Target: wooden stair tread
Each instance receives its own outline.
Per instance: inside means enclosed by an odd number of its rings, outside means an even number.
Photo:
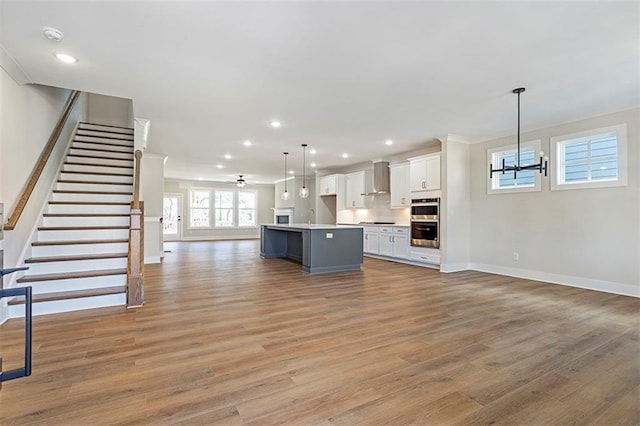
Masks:
[[[133,183],[108,182],[92,181],[84,181],[68,180],[60,179],[56,181],[59,183],[80,184],[87,184],[108,185],[118,185],[129,186],[133,186]]]
[[[128,206],[132,203],[128,202],[100,202],[94,201],[96,202],[90,201],[49,201],[48,204],[63,205],[61,204],[80,205],[126,205]]]
[[[118,129],[130,130],[133,131],[134,129],[135,128],[119,126],[106,124],[95,123],[87,122],[79,122],[80,125],[91,125],[95,126],[108,127]],[[87,130],[89,129],[84,129]]]
[[[129,226],[125,225],[124,226],[119,226],[59,226],[47,227],[43,226],[36,229],[39,231],[63,231],[76,230],[80,231],[85,230],[116,230],[129,229]]]
[[[107,195],[133,195],[133,193],[132,192],[104,191],[98,191],[78,190],[54,190],[51,192],[55,193],[59,193],[82,194],[86,194]]]
[[[87,143],[92,145],[96,145],[115,146],[122,148],[128,148],[126,151],[110,150],[110,152],[122,152],[129,153],[129,150],[133,155],[133,145],[125,145],[120,143],[116,143],[105,141],[95,142],[97,141],[82,141],[74,138],[73,142],[80,143]],[[81,148],[77,148],[73,146],[71,146],[71,148],[76,149],[83,149]],[[86,149],[91,149],[89,148],[83,148]],[[105,148],[100,148],[103,149]]]
[[[133,154],[133,145],[129,145],[114,143],[106,141],[98,141],[100,142],[94,141],[86,141],[74,139],[73,142],[81,143],[94,144],[113,146],[121,147],[126,148],[130,148],[130,150]],[[123,152],[125,151],[121,151],[119,152]]]
[[[27,259],[23,262],[29,264],[36,263],[42,263],[55,262],[68,261],[91,260],[105,259],[126,258],[128,253],[104,253],[106,254],[82,255],[54,256],[46,257],[39,257]]]
[[[123,151],[109,149],[92,147],[91,148],[87,147],[77,147],[71,146],[71,149],[77,150],[90,151],[104,152],[111,153],[128,154],[133,155],[133,151],[132,149],[131,153]],[[96,142],[78,141],[76,142],[81,143],[94,143]],[[119,158],[108,157],[107,158],[113,159],[117,159]],[[72,155],[74,154],[69,154]]]
[[[100,244],[123,243],[128,243],[128,239],[110,239],[108,240],[75,240],[71,241],[67,240],[61,241],[40,241],[32,242],[32,246],[62,245],[67,245],[90,244]]]
[[[77,165],[84,166],[103,167],[120,168],[133,169],[133,166],[114,165],[106,164],[96,164],[86,163],[68,162],[63,163],[66,165]]]
[[[129,214],[119,213],[44,213],[42,217],[129,217]]]
[[[114,286],[112,287],[108,287],[102,288],[81,290],[61,292],[32,295],[32,301],[33,303],[63,300],[91,297],[125,293],[126,291],[126,286]],[[19,305],[24,304],[24,298],[10,300],[8,305]]]
[[[133,158],[129,159],[130,158],[117,158],[102,156],[97,155],[79,154],[67,154],[67,157],[75,157],[86,158],[103,159],[112,160],[125,161],[134,162]]]
[[[80,174],[96,175],[107,176],[128,177],[133,177],[133,174],[128,174],[108,173],[104,172],[86,171],[68,171],[62,170],[61,173]]]
[[[120,269],[99,270],[76,272],[32,275],[26,275],[16,280],[19,283],[23,283],[55,280],[70,279],[85,278],[105,276],[126,274],[127,272],[126,268],[122,268]]]

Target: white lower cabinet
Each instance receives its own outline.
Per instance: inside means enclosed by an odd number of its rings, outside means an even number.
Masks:
[[[363,249],[364,253],[375,254],[379,254],[379,227],[364,227],[364,240]]]
[[[409,258],[409,227],[374,227],[368,226],[364,228],[364,240],[363,251],[367,254],[376,254],[381,256],[405,259]]]
[[[409,237],[409,228],[394,227],[393,242],[393,256],[397,258],[405,259],[409,259],[409,250],[410,246]]]
[[[395,256],[394,255],[393,247],[394,249],[393,240],[393,229],[390,227],[381,227],[379,237],[379,254],[382,255],[391,257]]]

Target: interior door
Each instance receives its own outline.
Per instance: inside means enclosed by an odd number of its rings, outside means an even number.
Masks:
[[[163,201],[163,241],[178,241],[182,239],[182,194],[164,194]]]

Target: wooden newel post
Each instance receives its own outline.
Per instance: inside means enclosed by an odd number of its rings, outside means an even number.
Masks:
[[[135,153],[135,166],[134,187],[133,200],[131,204],[127,272],[127,307],[138,307],[144,305],[143,269],[144,267],[144,203],[139,200],[140,172],[140,163],[142,156],[142,152],[138,149]]]

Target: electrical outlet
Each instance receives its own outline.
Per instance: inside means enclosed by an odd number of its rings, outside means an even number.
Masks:
[[[326,238],[328,239],[332,239],[333,237],[333,233],[326,233]]]
[[[518,261],[519,259],[519,253],[517,252],[513,252],[512,256],[512,260],[514,261]]]

